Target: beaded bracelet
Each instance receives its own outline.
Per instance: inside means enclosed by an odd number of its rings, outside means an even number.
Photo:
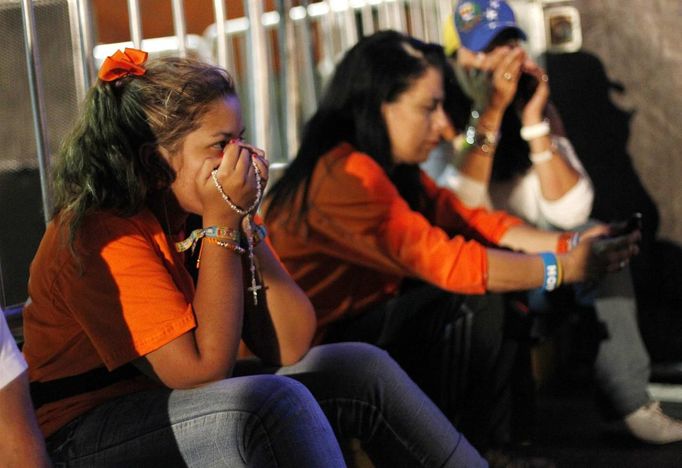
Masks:
[[[216,238],[205,237],[204,240],[210,243],[213,243],[219,246],[233,251],[238,254],[242,254],[246,251],[235,242],[227,241],[220,240]],[[198,270],[200,267],[203,250],[204,245],[202,241],[196,263],[196,269]]]
[[[186,239],[175,243],[176,251],[183,252],[189,249],[193,252],[199,240],[203,238],[211,238],[226,241],[232,241],[238,245],[241,241],[241,236],[239,231],[227,227],[215,226],[209,226],[209,227],[192,231]]]
[[[241,255],[245,253],[245,249],[237,243],[231,241],[227,241],[221,240],[214,238],[206,238],[205,241],[215,244],[221,247],[226,248],[235,252]]]

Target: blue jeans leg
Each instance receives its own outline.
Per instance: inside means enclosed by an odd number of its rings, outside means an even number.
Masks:
[[[462,434],[457,431],[443,414],[386,352],[371,345],[360,343],[336,343],[313,348],[302,361],[292,366],[281,368],[278,373],[298,380],[308,387],[319,403],[340,439],[358,438],[362,443],[364,448],[376,466],[405,467],[465,467],[469,468],[487,466],[485,462]]]
[[[110,401],[77,418],[48,439],[48,448],[56,466],[91,467],[127,466],[254,467],[344,467],[343,457],[331,427],[316,401],[305,387],[292,379],[270,375],[245,377],[236,377],[191,390],[156,390],[134,394]]]

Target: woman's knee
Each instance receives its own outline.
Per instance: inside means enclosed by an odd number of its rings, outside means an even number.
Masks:
[[[181,416],[182,412],[193,413],[220,413],[241,412],[259,416],[266,415],[281,408],[280,402],[285,401],[292,407],[308,408],[316,406],[315,399],[304,385],[292,379],[276,375],[254,375],[243,377],[235,377],[212,383],[196,389],[176,391],[172,392],[169,403],[170,410]]]
[[[389,355],[386,351],[370,344],[354,342],[345,342],[318,346],[311,349],[305,359],[295,366],[283,369],[283,372],[305,383],[319,399],[329,397],[330,395],[353,394],[356,398],[361,395],[374,394],[378,388],[386,386],[400,386],[402,382],[409,379],[401,367]]]
[[[349,372],[355,374],[370,374],[368,375],[381,374],[386,369],[390,369],[398,366],[385,350],[371,344],[356,342],[345,342],[318,346],[314,348],[309,352],[310,356],[318,369],[323,370],[328,369],[331,371]]]
[[[287,377],[275,375],[254,375],[223,380],[189,392],[183,404],[173,404],[174,418],[173,429],[182,452],[197,452],[200,459],[228,461],[226,466],[277,466],[275,460],[303,460],[316,459],[320,453],[338,458],[338,447],[332,430],[320,406],[307,388],[299,382]]]

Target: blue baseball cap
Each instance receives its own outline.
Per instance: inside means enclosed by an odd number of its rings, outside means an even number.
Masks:
[[[454,11],[454,23],[462,46],[475,52],[479,52],[483,50],[502,32],[510,29],[515,31],[521,39],[526,40],[526,35],[518,26],[511,8],[504,0],[467,0],[458,2]]]

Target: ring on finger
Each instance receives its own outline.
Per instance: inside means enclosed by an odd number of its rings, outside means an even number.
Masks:
[[[503,78],[508,81],[511,81],[512,79],[512,74],[510,72],[506,72],[503,74]]]

